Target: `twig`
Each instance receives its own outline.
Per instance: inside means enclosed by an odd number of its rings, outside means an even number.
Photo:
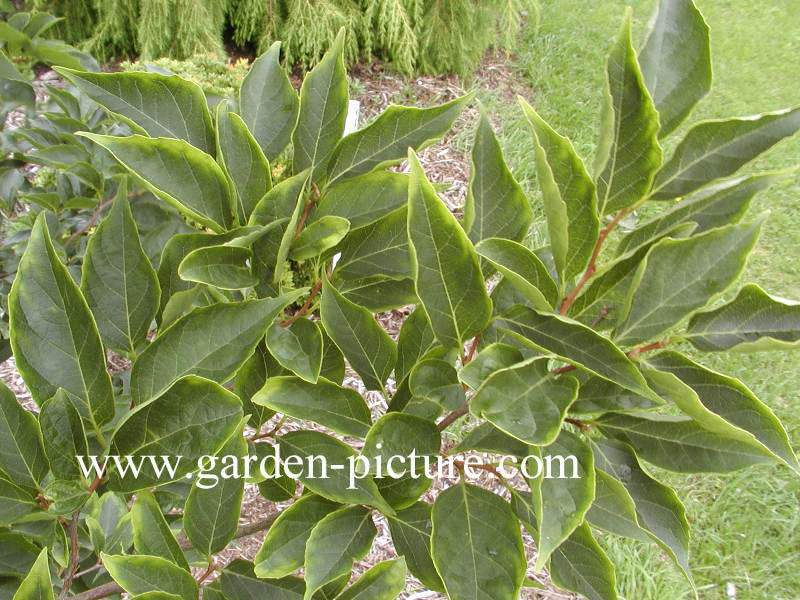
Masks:
[[[292,325],[297,320],[307,314],[313,303],[313,302],[320,291],[322,286],[322,280],[320,279],[314,286],[311,292],[302,306],[295,314],[281,322],[281,324],[284,328]]]
[[[640,354],[664,348],[672,343],[672,339],[667,339],[661,341],[652,343],[638,347],[636,347],[626,353],[629,358],[635,358]],[[578,369],[573,365],[565,365],[567,366],[560,367],[550,371],[553,374],[559,374]]]
[[[266,432],[262,433],[257,433],[252,436],[248,438],[247,437],[248,441],[253,441],[262,439],[274,436],[280,429],[286,420],[285,416],[279,420],[275,426]]]
[[[462,367],[472,361],[476,353],[481,337],[480,334],[474,337],[466,355],[462,360]]]
[[[103,209],[110,205],[113,201],[113,197],[102,203],[97,206],[89,220],[84,225],[77,229],[74,233],[70,235],[64,243],[65,248],[83,233],[95,225],[98,218]]]
[[[468,465],[472,468],[488,472],[492,474],[503,481],[507,481],[507,478],[500,473],[493,465],[489,464],[479,463],[480,464]],[[460,472],[464,473],[466,464],[462,461],[460,461],[453,459],[453,463]]]
[[[577,427],[582,431],[587,431],[591,426],[587,423],[578,419],[572,418],[564,418],[564,422],[571,424]]]
[[[217,570],[217,566],[213,560],[212,560],[209,565],[205,572],[197,579],[198,586],[200,585]]]
[[[559,311],[561,315],[566,315],[582,289],[595,273],[597,269],[597,260],[603,245],[608,236],[624,217],[628,214],[631,209],[621,209],[614,217],[600,232],[587,266],[585,271],[576,285],[564,299],[562,303]]]
[[[67,568],[63,583],[62,590],[59,597],[62,600],[66,598],[78,568],[79,560],[78,531],[78,525],[80,514],[80,509],[73,513],[69,528],[70,552],[70,557],[69,564]]]
[[[443,431],[458,419],[468,413],[469,409],[468,402],[464,402],[461,407],[454,410],[443,418],[437,425],[437,429],[439,432]]]

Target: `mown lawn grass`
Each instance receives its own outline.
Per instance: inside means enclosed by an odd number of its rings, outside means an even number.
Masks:
[[[692,528],[691,563],[701,599],[792,600],[800,599],[800,478],[784,467],[755,467],[735,474],[720,476],[681,476],[660,472],[658,476],[676,486],[685,502]],[[653,1],[625,2],[618,0],[543,0],[541,27],[522,36],[514,59],[516,68],[534,90],[529,102],[562,134],[569,136],[588,164],[592,162],[596,142],[605,55],[627,5],[635,8],[635,33],[640,43]],[[696,0],[712,30],[715,87],[690,118],[688,125],[698,120],[751,114],[800,104],[800,8],[796,0]],[[762,193],[753,203],[751,215],[771,211],[757,248],[742,280],[757,282],[769,292],[800,301],[800,173]],[[782,419],[797,450],[800,444],[800,352],[741,355],[691,354],[709,367],[738,376]],[[675,600],[694,597],[682,577],[656,547],[605,536],[600,540],[618,566],[617,578],[622,595],[629,600]],[[487,91],[481,97],[491,113],[502,115],[502,143],[515,172],[535,195],[537,190],[530,138],[516,104]],[[743,170],[749,172],[800,167],[800,138],[796,137],[779,145]]]

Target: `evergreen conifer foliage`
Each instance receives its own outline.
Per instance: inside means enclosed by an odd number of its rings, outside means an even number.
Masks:
[[[658,545],[692,586],[688,520],[678,491],[654,478],[653,466],[681,473],[729,472],[771,462],[799,472],[800,467],[781,421],[743,383],[681,352],[683,340],[704,352],[790,350],[800,348],[800,307],[749,284],[725,302],[757,240],[764,217],[744,218],[745,210],[719,211],[722,193],[748,203],[753,177],[729,177],[764,150],[800,130],[800,109],[695,124],[666,159],[660,147],[660,114],[671,115],[670,126],[687,115],[687,95],[699,100],[711,79],[681,94],[652,92],[646,82],[679,87],[687,75],[676,66],[706,61],[709,31],[692,1],[663,0],[652,26],[646,72],[631,42],[629,13],[609,54],[602,137],[594,171],[590,172],[574,148],[521,99],[521,109],[530,123],[549,236],[548,247],[531,250],[523,244],[532,211],[484,118],[476,134],[466,222],[447,210],[419,159],[420,150],[445,135],[472,96],[430,108],[390,107],[369,125],[343,137],[348,98],[343,32],[297,93],[272,55],[255,62],[237,101],[208,110],[196,85],[151,73],[97,73],[61,68],[58,72],[134,130],[130,136],[85,132],[81,138],[108,151],[131,178],[181,214],[192,231],[169,238],[155,270],[142,250],[123,184],[108,217],[92,232],[80,282],[71,277],[54,248],[45,211],[38,216],[9,297],[11,341],[16,363],[40,410],[38,416],[23,408],[4,385],[0,390],[0,539],[8,551],[3,573],[17,600],[59,597],[94,600],[118,594],[164,598],[272,598],[396,599],[409,575],[453,600],[515,600],[531,574],[546,569],[555,585],[592,599],[616,600],[615,564],[594,539],[600,531]],[[235,477],[227,461],[274,456],[278,446],[284,472],[251,473],[247,481],[283,509],[240,526],[244,476]],[[435,491],[409,467],[378,472],[375,460],[411,456],[454,458],[455,474]],[[184,457],[172,472],[144,461],[137,478],[113,462],[86,477],[71,457],[87,454]],[[375,544],[377,515],[386,519],[397,556],[353,578],[353,567]],[[240,536],[267,531],[256,557],[220,565],[215,556]],[[609,235],[622,219],[647,202],[657,214],[622,237],[615,256]],[[415,308],[393,340],[375,313],[409,305]],[[107,348],[131,360],[122,386],[114,386],[104,367]],[[343,382],[346,366],[385,400],[376,408]],[[522,464],[566,465],[565,476],[532,468],[519,475],[502,455]],[[470,428],[454,449],[441,442],[459,426]],[[528,563],[522,536],[523,527],[535,541],[536,559]],[[284,172],[273,172],[271,160],[282,152],[293,156]],[[320,456],[329,465],[361,465],[320,475]],[[667,34],[675,31],[695,31],[695,45]]]

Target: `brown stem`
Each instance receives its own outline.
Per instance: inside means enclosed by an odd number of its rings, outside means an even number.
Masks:
[[[273,437],[280,429],[285,422],[287,417],[282,417],[273,428],[263,433],[256,433],[247,440],[252,441],[263,439],[269,437]]]
[[[216,563],[212,560],[209,565],[205,572],[197,579],[198,586],[200,585],[214,573],[217,569]]]
[[[554,374],[559,374],[571,371],[576,369],[578,368],[572,365],[568,365],[555,369],[550,372]]]
[[[672,343],[670,339],[660,341],[634,348],[626,354],[631,358],[634,358],[640,354],[656,350],[662,349],[666,347]]]
[[[469,409],[468,406],[468,402],[464,402],[461,407],[457,408],[447,415],[438,423],[437,428],[439,432],[443,431],[459,418],[467,413]]]
[[[125,592],[116,582],[110,582],[78,594],[69,597],[69,600],[98,600],[113,595]],[[234,539],[245,537],[267,529],[273,524],[278,515],[277,513],[258,521],[240,526],[235,535]],[[179,542],[181,549],[192,549],[192,543],[185,539]]]
[[[477,349],[479,345],[481,336],[480,334],[474,337],[466,355],[462,361],[462,367],[472,361],[476,353]]]
[[[295,314],[281,322],[282,327],[289,327],[297,320],[307,314],[313,303],[320,291],[322,286],[322,280],[319,280],[314,286],[311,292],[302,306]]]
[[[65,574],[62,589],[59,598],[62,600],[66,598],[78,568],[79,560],[78,531],[78,523],[80,514],[80,510],[76,510],[73,514],[69,527],[70,553],[70,558],[68,567]]]
[[[66,247],[83,233],[95,225],[98,218],[103,209],[110,205],[113,202],[113,198],[105,201],[97,206],[89,220],[72,234],[67,239],[64,243],[64,247]]]
[[[577,427],[582,431],[586,431],[586,430],[590,429],[590,425],[580,420],[572,418],[564,418],[564,422],[571,424]]]
[[[474,468],[480,470],[486,471],[491,473],[498,478],[504,481],[507,481],[506,477],[503,476],[493,465],[480,463],[478,464],[470,465],[470,468]],[[453,464],[458,468],[460,472],[464,473],[465,469],[465,463],[454,459]]]
[[[595,273],[597,269],[597,261],[603,245],[605,241],[611,232],[628,213],[631,209],[621,209],[614,217],[600,232],[589,261],[588,266],[578,282],[575,286],[564,299],[560,307],[560,314],[566,315],[582,289]]]

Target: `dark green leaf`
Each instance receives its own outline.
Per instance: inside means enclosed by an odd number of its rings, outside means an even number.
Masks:
[[[56,394],[42,405],[39,417],[39,423],[44,443],[44,451],[53,473],[58,479],[80,479],[82,475],[76,456],[87,456],[88,452],[86,436],[79,413],[64,390],[59,388]]]
[[[50,569],[48,559],[48,550],[46,546],[41,551],[27,576],[22,581],[14,596],[14,600],[54,600],[54,596],[50,573]]]
[[[274,415],[274,411],[265,407],[254,405],[251,400],[254,395],[265,385],[268,376],[274,376],[278,373],[271,372],[270,364],[275,365],[275,361],[269,354],[264,345],[260,343],[253,354],[236,373],[234,384],[234,391],[242,401],[245,416],[250,415],[248,423],[251,427],[258,428]]]
[[[501,343],[492,343],[478,353],[475,358],[459,371],[458,377],[461,382],[476,390],[494,373],[523,361],[524,357],[515,347]]]
[[[382,561],[365,573],[348,588],[337,596],[337,600],[394,600],[403,590],[405,586],[406,566],[404,559]]]
[[[177,595],[184,600],[196,600],[198,596],[198,587],[190,573],[164,558],[142,555],[133,555],[129,556],[101,554],[103,564],[111,576],[125,591],[134,596],[148,592],[159,591]]]
[[[596,376],[592,376],[581,383],[576,401],[570,408],[571,413],[601,413],[609,411],[621,412],[626,411],[651,408],[660,404],[653,399],[630,391],[606,379]]]
[[[15,482],[29,488],[38,489],[41,481],[49,470],[39,426],[33,414],[24,409],[4,383],[0,382],[0,470]]]
[[[291,260],[300,261],[316,257],[320,255],[327,250],[337,245],[347,234],[351,226],[347,219],[335,216],[325,216],[305,226],[293,242],[288,256]]]
[[[131,517],[133,529],[133,543],[138,554],[157,556],[174,563],[188,571],[189,565],[180,547],[164,517],[157,501],[150,491],[142,490],[137,493],[136,498],[131,509]]]
[[[342,180],[326,187],[312,217],[312,222],[329,215],[342,217],[348,220],[353,230],[368,225],[406,205],[408,194],[408,175],[387,171],[377,171],[360,176]]]
[[[453,410],[461,406],[465,401],[465,395],[463,387],[458,378],[458,374],[453,366],[444,360],[431,358],[422,360],[416,364],[409,376],[409,387],[414,397],[427,399],[435,402],[446,410]]]
[[[554,583],[560,587],[580,594],[590,600],[616,600],[614,565],[593,537],[590,529],[586,524],[582,524],[554,551],[551,557],[549,571]]]
[[[436,345],[436,340],[424,309],[419,306],[403,321],[399,334],[397,348],[398,354],[394,374],[396,382],[402,382],[411,371],[415,364]]]
[[[596,467],[595,478],[595,497],[592,505],[586,515],[586,521],[595,527],[614,534],[645,542],[652,541],[648,533],[641,528],[636,510],[636,506],[631,496],[619,480],[602,470]]]
[[[267,331],[266,338],[266,345],[272,356],[285,368],[291,371],[302,379],[313,384],[319,377],[322,364],[323,348],[323,340],[321,330],[317,323],[307,319],[301,318],[286,326],[274,321]]]
[[[411,278],[413,273],[409,255],[409,247],[407,227],[407,210],[403,207],[348,235],[340,246],[341,256],[336,265],[335,276],[347,280],[357,280],[377,276],[381,276],[394,279]]]
[[[439,453],[442,437],[433,423],[412,415],[396,412],[391,412],[381,417],[369,430],[361,453],[374,465],[378,460],[385,468],[393,456],[408,457],[413,453],[417,456],[434,456]],[[407,471],[401,467],[394,472],[400,472]],[[371,465],[369,470],[374,471]]]
[[[260,280],[252,274],[249,265],[253,257],[252,251],[248,248],[230,245],[216,245],[196,249],[190,252],[181,262],[178,267],[178,275],[185,281],[205,284],[225,290],[236,290],[256,286]]]
[[[15,484],[3,478],[0,478],[0,526],[5,527],[33,512],[37,507],[32,493],[21,488]]]
[[[435,591],[444,592],[444,586],[433,562],[431,555],[430,543],[432,527],[431,516],[432,506],[424,502],[418,502],[408,508],[397,512],[395,516],[388,518],[389,528],[397,554],[405,558],[409,571],[427,587]]]

